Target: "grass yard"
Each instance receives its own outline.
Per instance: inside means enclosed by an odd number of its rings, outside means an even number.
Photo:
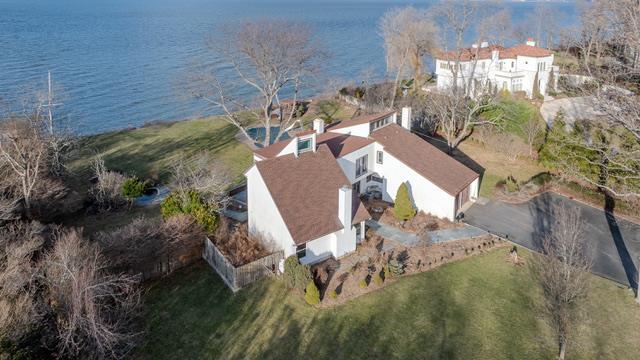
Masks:
[[[231,172],[237,182],[243,179],[242,173],[252,164],[252,155],[248,147],[235,139],[237,129],[221,120],[209,118],[168,123],[159,123],[136,129],[107,133],[83,138],[79,145],[79,150],[70,165],[72,173],[79,175],[71,180],[73,187],[81,191],[88,191],[92,162],[98,154],[102,155],[108,168],[130,175],[135,175],[142,179],[151,179],[168,182],[171,164],[176,160],[189,157],[207,151],[212,161],[218,161]],[[125,225],[138,216],[144,216],[152,218],[159,217],[160,213],[158,205],[146,208],[135,207],[130,210],[87,216],[75,216],[65,221],[65,225],[84,228],[85,234],[90,235],[98,231],[112,229]]]
[[[436,270],[404,278],[384,288],[332,309],[316,309],[306,305],[300,297],[288,294],[281,279],[265,280],[233,295],[206,264],[201,264],[155,284],[147,292],[145,345],[137,352],[138,357],[152,359],[197,358],[279,358],[283,359],[306,358],[330,359],[341,358],[372,358],[551,359],[556,355],[556,346],[549,328],[539,315],[539,298],[526,267],[516,267],[505,261],[506,248],[458,262],[445,265]],[[631,292],[601,278],[593,277],[591,296],[585,309],[588,316],[575,334],[574,341],[568,348],[567,359],[586,359],[603,358],[632,359],[640,352],[640,331],[637,325],[640,320],[640,307],[635,305]]]
[[[88,174],[91,163],[97,154],[103,155],[107,168],[143,178],[155,178],[161,181],[168,181],[168,173],[171,163],[183,157],[187,158],[201,152],[208,151],[213,158],[229,168],[232,173],[239,178],[243,172],[250,166],[252,161],[251,152],[246,146],[234,139],[238,129],[221,120],[210,118],[166,123],[159,123],[132,130],[126,130],[101,134],[84,138],[80,144],[80,150],[75,159],[71,164],[71,171],[83,174]]]
[[[525,156],[519,158],[515,160],[511,160],[504,154],[493,150],[474,141],[465,141],[459,145],[459,150],[469,157],[484,169],[484,174],[480,186],[480,196],[487,197],[491,197],[493,191],[497,182],[511,175],[518,181],[525,181],[538,174],[547,171],[543,166]],[[459,159],[464,163],[464,159]]]

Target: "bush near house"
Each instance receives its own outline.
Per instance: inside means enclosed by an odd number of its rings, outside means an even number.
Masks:
[[[394,213],[397,219],[404,221],[411,219],[415,216],[416,210],[413,205],[409,196],[409,191],[406,183],[402,183],[398,188],[395,200],[394,209]]]
[[[150,187],[150,184],[147,180],[143,181],[134,176],[125,180],[122,186],[122,193],[124,197],[131,199],[139,197]]]
[[[296,256],[294,255],[288,257],[285,261],[284,266],[284,277],[287,284],[290,289],[298,289],[296,290],[304,291],[308,283],[312,280],[312,276],[311,271],[309,266],[301,264]]]
[[[382,285],[384,281],[380,273],[381,272],[376,272],[373,277],[373,281],[376,285],[380,286]]]
[[[305,301],[310,305],[316,305],[320,303],[320,295],[319,291],[317,287],[313,281],[309,281],[307,284],[305,294]]]
[[[165,219],[178,214],[188,214],[193,216],[201,227],[207,232],[211,233],[216,230],[217,220],[217,216],[213,207],[205,202],[197,191],[193,190],[189,190],[186,194],[173,193],[164,200],[161,205],[161,211],[162,215]]]

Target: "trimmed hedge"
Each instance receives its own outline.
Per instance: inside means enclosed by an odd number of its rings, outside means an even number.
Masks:
[[[293,255],[288,257],[285,261],[284,266],[284,277],[287,284],[290,289],[296,289],[304,292],[306,286],[308,282],[312,280],[312,276],[310,268],[308,265],[302,265],[298,260],[297,256]]]
[[[394,207],[394,211],[395,217],[399,220],[405,221],[413,218],[416,214],[416,210],[411,202],[409,195],[409,191],[406,183],[402,183],[398,188],[395,200]]]

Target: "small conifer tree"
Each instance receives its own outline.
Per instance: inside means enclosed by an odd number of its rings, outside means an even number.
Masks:
[[[395,200],[394,209],[394,214],[398,220],[405,221],[413,218],[416,214],[416,210],[411,202],[409,195],[409,191],[406,183],[402,183],[398,188]]]
[[[320,303],[320,294],[318,289],[313,281],[309,281],[307,284],[306,288],[305,297],[305,301],[310,305],[316,305]]]

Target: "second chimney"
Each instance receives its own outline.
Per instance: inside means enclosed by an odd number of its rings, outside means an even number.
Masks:
[[[324,133],[324,126],[325,124],[323,119],[318,118],[313,121],[313,128],[316,133],[316,134],[320,134]]]
[[[345,229],[349,230],[352,222],[352,188],[348,185],[344,185],[339,189],[338,194],[338,215],[339,219],[342,223]]]
[[[401,126],[406,129],[410,131],[411,129],[411,107],[404,107],[402,108],[401,119]]]

